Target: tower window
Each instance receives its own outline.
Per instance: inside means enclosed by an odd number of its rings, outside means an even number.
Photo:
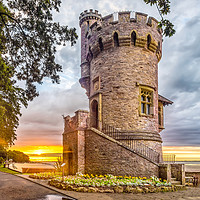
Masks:
[[[158,105],[158,124],[160,129],[164,129],[163,116],[163,105],[159,100]]]
[[[134,30],[131,35],[131,41],[135,47],[136,39],[136,34]]]
[[[98,40],[99,44],[99,47],[102,52],[104,48],[103,45],[102,38],[99,38],[99,42]]]
[[[158,47],[157,49],[159,52],[160,48],[160,42],[158,42]]]
[[[87,21],[87,31],[89,31],[89,21]]]
[[[119,41],[117,32],[115,32],[113,37],[114,41],[114,46],[117,47],[119,46]]]
[[[145,115],[149,115],[153,114],[152,109],[151,109],[153,106],[153,91],[151,90],[146,89],[146,86],[145,88],[141,88],[140,93],[140,114]]]
[[[147,37],[147,46],[148,50],[151,43],[151,36],[149,34]]]

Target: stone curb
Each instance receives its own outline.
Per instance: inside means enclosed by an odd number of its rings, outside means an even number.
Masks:
[[[138,187],[126,186],[125,188],[122,186],[118,186],[110,187],[105,189],[100,187],[100,188],[87,187],[81,186],[75,187],[72,185],[67,184],[59,181],[51,180],[50,183],[50,185],[59,189],[63,189],[69,191],[81,192],[86,193],[132,193],[136,194],[143,193],[150,193],[169,192],[173,192],[181,190],[185,190],[187,188],[183,185],[180,185],[164,186],[155,187],[157,186],[150,187],[146,186],[136,186]]]
[[[28,177],[25,176],[27,175],[23,175],[19,174],[21,175],[17,174],[14,174],[14,175],[22,178],[29,181],[37,184],[51,190],[59,193],[63,195],[68,197],[69,199],[70,200],[70,199],[73,200],[79,200],[75,198],[66,194],[67,193],[62,192],[62,190],[60,190],[54,187],[48,185],[44,183],[44,184],[38,181],[35,181],[38,179],[34,180],[36,179],[32,179]]]

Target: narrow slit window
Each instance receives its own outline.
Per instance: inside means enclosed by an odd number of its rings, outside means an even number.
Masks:
[[[149,49],[151,42],[151,36],[149,34],[147,37],[147,48]]]
[[[114,41],[114,46],[117,47],[119,46],[119,41],[117,32],[115,32],[113,37]]]
[[[159,52],[160,48],[160,42],[158,42],[158,47],[157,49]]]
[[[134,30],[131,35],[131,41],[135,47],[136,41],[136,34]]]
[[[102,38],[99,38],[99,47],[102,52],[104,48],[103,45]]]
[[[87,31],[89,31],[89,21],[87,21]]]

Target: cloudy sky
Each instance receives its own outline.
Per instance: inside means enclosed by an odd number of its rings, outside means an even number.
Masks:
[[[175,24],[176,34],[171,38],[164,38],[163,47],[163,57],[159,64],[159,93],[168,98],[175,103],[171,106],[165,107],[165,130],[161,133],[165,146],[200,146],[200,44],[200,8],[198,0],[185,0],[179,1],[171,0],[171,12],[167,17]],[[17,131],[18,138],[15,143],[17,146],[22,145],[62,145],[63,120],[62,115],[69,115],[73,116],[76,109],[88,109],[88,100],[85,94],[85,90],[81,88],[78,81],[80,77],[80,37],[77,43],[74,47],[67,46],[63,48],[59,48],[57,55],[57,62],[63,66],[63,73],[60,74],[62,83],[58,85],[52,84],[50,80],[46,79],[43,85],[37,87],[40,92],[40,96],[36,98],[29,104],[28,108],[22,110],[23,115],[20,120],[20,125]],[[96,9],[104,16],[119,11],[126,11],[124,10],[143,12],[160,20],[160,18],[156,8],[145,4],[142,0],[120,0],[116,1],[106,0],[86,0],[82,1],[72,0],[62,0],[60,13],[55,14],[55,20],[70,27],[76,27],[78,35],[80,36],[79,18],[79,14],[83,11],[91,8]]]

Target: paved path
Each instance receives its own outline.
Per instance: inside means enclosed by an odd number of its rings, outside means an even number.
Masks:
[[[14,163],[14,167],[11,163],[9,167],[9,168],[17,171],[22,172],[22,168],[27,168],[36,169],[40,168],[38,169],[54,169],[56,168],[52,165],[54,164],[35,163]]]
[[[62,200],[72,199],[60,194],[55,191],[49,189],[27,180],[7,173],[0,172],[0,200],[45,200],[49,199],[56,200]]]

